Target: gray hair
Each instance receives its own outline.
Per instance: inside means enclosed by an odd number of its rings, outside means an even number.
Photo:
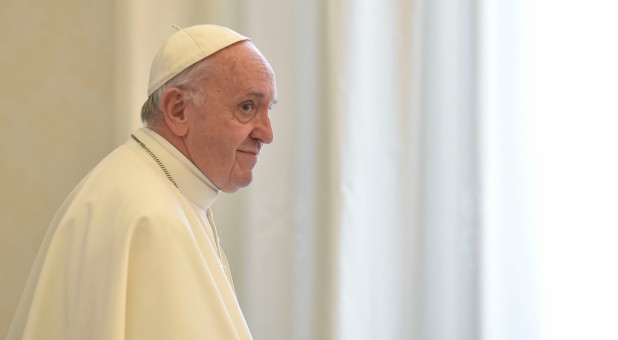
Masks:
[[[197,105],[204,105],[204,97],[201,88],[195,86],[198,81],[202,80],[208,75],[209,65],[208,58],[205,59],[190,66],[164,84],[152,93],[144,103],[141,110],[141,121],[148,126],[152,126],[163,119],[163,110],[161,100],[164,93],[170,88],[175,87],[183,89],[187,93],[187,97],[192,100]]]

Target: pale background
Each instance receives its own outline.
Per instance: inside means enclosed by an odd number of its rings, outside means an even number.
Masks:
[[[0,5],[0,33],[2,78],[0,85],[0,177],[4,179],[0,199],[0,288],[0,337],[5,334],[47,224],[66,195],[96,162],[114,147],[115,141],[114,56],[114,10],[108,1],[39,1],[1,0]]]
[[[512,2],[497,0],[174,0],[0,0],[0,202],[0,339],[5,333],[47,225],[66,195],[94,165],[139,126],[139,109],[144,99],[150,62],[159,45],[173,32],[171,24],[217,23],[251,36],[277,72],[279,103],[272,114],[276,142],[264,150],[252,186],[234,195],[225,195],[215,204],[215,217],[231,265],[241,305],[255,339],[579,340],[618,339],[618,269],[618,213],[618,132],[618,49],[616,45],[618,6],[606,1],[527,0]]]

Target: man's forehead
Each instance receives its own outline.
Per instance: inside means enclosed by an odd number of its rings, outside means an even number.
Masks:
[[[273,105],[277,103],[276,91],[272,91],[272,93],[267,93],[254,91],[252,92],[248,92],[246,95],[249,97],[255,98],[261,100],[269,100],[271,105]]]
[[[275,78],[273,70],[265,59],[253,49],[248,48],[244,42],[242,42],[226,48],[203,61],[210,64],[207,72],[214,76],[214,80],[240,87],[247,94],[251,93],[255,95],[262,93],[266,94],[272,92],[276,92],[275,85]]]

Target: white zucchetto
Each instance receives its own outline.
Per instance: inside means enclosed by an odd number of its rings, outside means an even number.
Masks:
[[[148,89],[149,96],[161,86],[188,67],[205,58],[229,46],[238,42],[250,39],[230,29],[215,25],[196,25],[184,29],[174,26],[178,31],[173,34],[161,47],[155,56],[151,65]]]

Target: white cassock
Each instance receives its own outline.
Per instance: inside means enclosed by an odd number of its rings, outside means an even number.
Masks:
[[[100,162],[76,187],[58,211],[45,237],[7,337],[11,340],[72,339],[76,340],[115,339],[252,339],[236,297],[227,262],[221,249],[209,208],[217,198],[219,192],[198,169],[174,147],[153,131],[143,128],[135,132],[135,136],[160,160],[178,187],[173,184],[150,154],[134,140],[130,139]]]

